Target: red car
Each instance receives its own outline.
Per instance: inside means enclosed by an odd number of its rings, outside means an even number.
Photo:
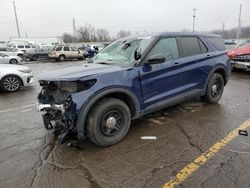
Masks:
[[[244,45],[228,52],[228,56],[232,59],[233,63],[233,67],[237,69],[243,69],[247,71],[250,71],[250,43],[248,43]]]

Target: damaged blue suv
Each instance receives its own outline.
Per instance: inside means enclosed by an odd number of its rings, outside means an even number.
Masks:
[[[38,107],[43,113],[43,118],[44,124],[47,129],[59,129],[61,133],[59,137],[61,142],[65,140],[67,136],[73,133],[81,140],[87,137],[97,145],[105,147],[120,142],[126,135],[130,127],[131,120],[136,119],[153,112],[195,97],[201,97],[209,103],[215,103],[219,101],[222,95],[224,86],[226,85],[230,77],[231,71],[231,63],[224,45],[219,35],[196,33],[163,33],[155,35],[131,37],[123,38],[114,42],[100,52],[88,63],[59,70],[52,71],[40,77],[39,83],[42,88],[38,96]]]

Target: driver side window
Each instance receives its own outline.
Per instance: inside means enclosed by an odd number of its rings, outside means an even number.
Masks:
[[[166,58],[166,62],[167,61],[179,58],[179,53],[177,45],[176,38],[164,38],[159,41],[158,42],[153,48],[150,52],[148,56],[149,57],[153,56],[154,55],[162,55]]]

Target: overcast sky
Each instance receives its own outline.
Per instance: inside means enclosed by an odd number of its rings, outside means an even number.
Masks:
[[[75,18],[77,27],[86,23],[90,23],[97,28],[104,28],[109,30],[110,34],[115,35],[120,29],[129,30],[133,32],[150,32],[173,31],[178,31],[184,29],[192,30],[192,22],[193,8],[197,8],[196,15],[196,30],[201,31],[208,31],[214,29],[221,29],[224,21],[226,30],[237,26],[238,22],[239,8],[240,4],[243,4],[242,13],[242,26],[250,26],[250,0],[15,0],[19,22],[21,36],[25,38],[25,31],[29,37],[36,37],[40,36],[45,37],[60,36],[65,32],[72,33],[72,19]],[[9,40],[10,37],[16,37],[17,33],[12,0],[0,0],[0,40]]]

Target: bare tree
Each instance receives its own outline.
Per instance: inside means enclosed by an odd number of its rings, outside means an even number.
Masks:
[[[95,36],[95,28],[90,24],[85,24],[85,26],[81,26],[77,29],[79,36],[80,40],[83,42],[87,42],[94,41],[96,37]]]
[[[120,30],[117,34],[117,38],[121,38],[131,35],[131,32],[130,31]]]
[[[63,42],[68,43],[74,42],[73,41],[73,36],[72,35],[68,33],[64,33],[62,36],[63,40]]]
[[[105,29],[97,29],[96,33],[98,38],[98,41],[103,42],[105,42],[110,41],[110,37],[109,32]]]

